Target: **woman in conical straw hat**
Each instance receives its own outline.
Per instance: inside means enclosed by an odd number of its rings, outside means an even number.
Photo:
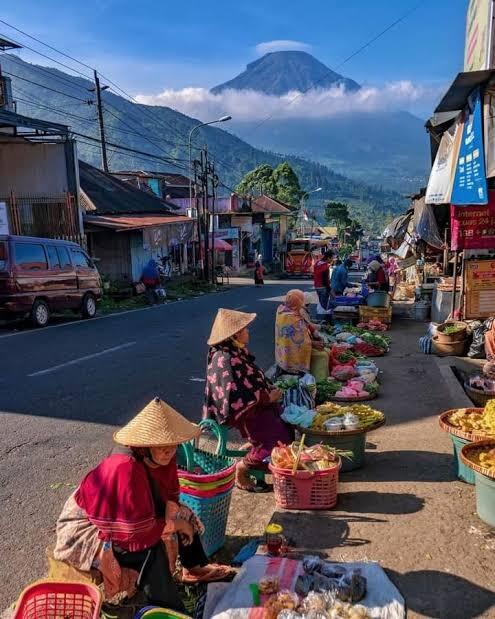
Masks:
[[[97,566],[103,577],[106,598],[132,596],[137,587],[143,590],[148,602],[183,612],[184,608],[172,576],[178,552],[183,568],[182,580],[187,583],[208,582],[223,580],[233,572],[225,566],[209,564],[199,537],[204,530],[203,525],[188,508],[179,504],[179,485],[175,453],[177,446],[198,436],[200,430],[159,398],[155,398],[125,426],[114,434],[114,440],[120,447],[87,474],[66,504],[57,524],[57,540],[53,558],[87,573]]]
[[[220,308],[215,319],[208,342],[210,347],[208,355],[206,389],[203,416],[207,418],[214,418],[218,423],[238,429],[242,436],[249,441],[250,450],[237,467],[236,484],[240,489],[252,492],[266,491],[266,485],[259,483],[255,484],[250,475],[252,469],[265,470],[272,449],[280,442],[288,443],[293,440],[293,433],[290,427],[280,418],[282,393],[272,385],[247,349],[249,341],[249,325],[256,319],[256,314],[250,314],[228,309]]]

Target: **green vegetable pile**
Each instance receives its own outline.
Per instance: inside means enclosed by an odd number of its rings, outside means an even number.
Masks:
[[[330,398],[334,397],[337,392],[343,387],[343,383],[333,379],[329,378],[324,380],[316,382],[316,404],[323,404],[329,401]]]
[[[298,379],[299,378],[295,377],[294,378],[290,378],[282,379],[279,380],[274,383],[276,387],[283,391],[286,391],[294,387],[297,387],[298,383]]]
[[[379,391],[380,386],[378,382],[374,382],[365,385],[364,388],[370,395],[377,395]]]
[[[389,339],[385,336],[374,333],[368,332],[364,332],[360,337],[367,343],[383,350],[387,351],[389,348]]]
[[[452,335],[461,331],[465,328],[457,325],[449,325],[443,329],[443,333],[447,335]]]

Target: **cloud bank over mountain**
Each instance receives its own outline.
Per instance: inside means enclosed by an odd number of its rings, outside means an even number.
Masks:
[[[296,118],[328,118],[358,112],[378,112],[402,110],[412,111],[418,108],[431,108],[443,90],[443,86],[415,84],[407,80],[388,83],[383,86],[365,86],[354,92],[350,92],[341,87],[326,89],[313,89],[306,93],[292,91],[280,96],[268,95],[258,91],[228,89],[215,94],[204,88],[186,88],[179,90],[168,89],[156,95],[138,95],[137,100],[142,104],[166,106],[204,121],[222,115],[229,114],[239,121],[260,120],[270,115],[279,119]]]
[[[313,49],[310,44],[299,41],[291,40],[274,40],[260,43],[255,46],[255,50],[258,55],[262,56],[268,53],[283,51],[302,51],[309,52]]]

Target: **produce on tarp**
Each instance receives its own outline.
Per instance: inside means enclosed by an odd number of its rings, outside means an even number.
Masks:
[[[333,367],[331,374],[332,378],[333,378],[341,382],[344,382],[356,377],[358,373],[355,368],[351,365],[337,365]]]
[[[274,383],[276,387],[284,391],[297,386],[300,380],[296,377],[283,376],[278,379]]]
[[[342,388],[343,383],[335,379],[329,378],[322,381],[318,381],[316,385],[317,386],[316,399],[316,404],[322,404],[326,402],[331,398],[334,397],[338,390]]]
[[[369,396],[369,392],[365,391],[363,382],[354,378],[353,380],[348,381],[346,385],[336,393],[336,397],[349,398],[356,398],[365,397]]]
[[[365,342],[354,344],[353,349],[355,353],[369,357],[382,356],[384,353],[384,349],[372,344]]]
[[[373,319],[367,322],[362,322],[358,323],[357,328],[362,330],[377,331],[386,331],[388,328],[388,326],[379,320]]]
[[[365,342],[372,345],[382,349],[387,352],[389,349],[389,342],[386,338],[381,335],[374,333],[366,332],[362,334],[361,339]]]

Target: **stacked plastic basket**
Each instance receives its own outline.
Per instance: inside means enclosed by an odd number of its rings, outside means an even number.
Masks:
[[[190,444],[186,444],[178,454],[179,474],[179,481],[181,490],[180,501],[191,509],[205,525],[205,532],[202,538],[203,547],[207,555],[212,555],[224,545],[226,528],[230,506],[232,492],[235,482],[235,460],[224,456],[215,455],[194,447]]]

